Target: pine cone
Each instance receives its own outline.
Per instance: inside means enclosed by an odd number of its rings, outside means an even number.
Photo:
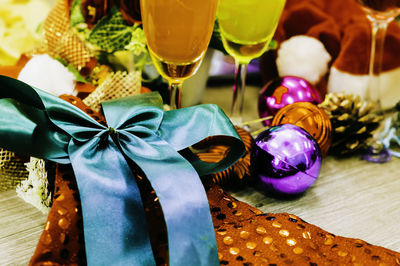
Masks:
[[[372,102],[363,101],[358,95],[346,94],[341,93],[339,94],[331,93],[326,95],[325,100],[319,106],[326,111],[331,120],[333,130],[332,139],[332,144],[329,153],[336,155],[348,155],[353,154],[367,147],[367,139],[373,136],[373,131],[379,127],[379,123],[382,121],[383,117],[374,112],[375,106]]]

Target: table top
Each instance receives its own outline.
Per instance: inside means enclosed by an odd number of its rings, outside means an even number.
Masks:
[[[396,158],[385,164],[375,164],[364,161],[357,157],[342,159],[329,156],[323,160],[321,173],[315,184],[300,197],[292,200],[281,200],[272,198],[256,188],[246,187],[231,192],[233,196],[254,206],[265,212],[272,213],[287,212],[297,215],[306,221],[332,233],[343,236],[362,239],[372,244],[382,246],[400,252],[400,179],[400,160]],[[17,196],[14,190],[0,192],[0,265],[26,265],[33,253],[46,220],[46,216]],[[202,102],[209,103],[216,103],[226,110],[230,103],[230,87],[207,88]],[[259,88],[250,86],[246,92],[245,112],[244,119],[246,121],[257,118],[257,97]]]

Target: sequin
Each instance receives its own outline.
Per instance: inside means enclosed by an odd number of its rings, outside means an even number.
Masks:
[[[306,229],[305,228],[305,226],[301,224],[297,224],[296,228],[300,230]]]
[[[243,214],[239,211],[235,211],[233,214],[236,216],[240,216]]]
[[[223,240],[224,244],[229,245],[231,245],[234,241],[232,237],[228,236],[226,236]]]
[[[294,253],[298,255],[303,253],[303,249],[299,247],[295,247],[293,250]]]
[[[333,243],[333,239],[331,238],[327,238],[324,243],[326,245],[331,245]]]
[[[65,230],[66,229],[70,226],[70,222],[69,220],[65,218],[61,218],[58,222],[59,227]]]
[[[223,257],[223,254],[218,252],[218,257],[220,261]]]
[[[244,231],[244,230],[240,232],[240,238],[245,239],[249,238],[250,234],[248,231]]]
[[[274,244],[271,244],[270,247],[271,250],[275,252],[279,251],[278,247]]]
[[[338,251],[338,255],[342,257],[344,257],[348,255],[348,252],[344,251]]]
[[[303,238],[306,239],[311,239],[311,233],[307,231],[306,231],[302,233]]]
[[[268,236],[263,238],[263,242],[266,244],[271,244],[273,240],[273,238]]]
[[[67,210],[67,209],[60,207],[59,207],[57,211],[59,215],[63,216],[64,215],[69,212]]]
[[[74,210],[77,214],[78,212],[78,208],[75,208]]]
[[[283,237],[288,237],[290,233],[289,232],[288,230],[283,229],[279,231],[279,234]]]
[[[309,245],[311,249],[316,250],[317,248],[317,246],[313,243],[311,242]]]
[[[232,208],[232,209],[237,207],[237,203],[233,202],[230,202],[226,205],[230,208]]]
[[[52,238],[50,234],[46,231],[45,233],[44,231],[42,243],[46,245],[47,245],[51,244],[52,240]]]
[[[44,249],[46,250],[43,250],[42,254],[42,258],[46,259],[50,259],[52,256],[52,251],[48,249]]]
[[[60,194],[56,199],[56,201],[63,201],[65,198],[64,194]]]
[[[274,221],[272,224],[273,227],[277,228],[281,228],[282,226],[282,224],[277,221]]]
[[[49,230],[50,226],[50,221],[47,221],[46,225],[44,230]]]
[[[239,254],[240,251],[239,248],[233,247],[232,246],[229,250],[229,251],[232,255],[236,255]]]
[[[261,235],[266,234],[267,230],[263,227],[257,227],[256,230],[257,233]]]
[[[66,234],[65,233],[61,233],[60,236],[60,242],[63,243],[64,243],[64,242],[66,238]]]
[[[254,256],[259,257],[261,256],[261,252],[257,251],[254,251],[253,254]]]
[[[254,210],[253,212],[257,215],[263,214],[263,212],[259,210]]]
[[[257,245],[255,242],[247,242],[246,245],[247,248],[250,249],[255,249]]]
[[[226,215],[222,213],[220,213],[215,217],[219,220],[224,220],[226,217]]]
[[[297,243],[295,239],[291,238],[286,240],[287,245],[292,246],[296,245],[296,243]]]
[[[219,212],[222,210],[218,207],[213,207],[211,210],[211,212]]]
[[[225,229],[218,229],[217,232],[217,234],[222,235],[226,235],[227,234],[227,230]]]
[[[364,251],[366,254],[371,254],[371,250],[367,248],[365,248]]]

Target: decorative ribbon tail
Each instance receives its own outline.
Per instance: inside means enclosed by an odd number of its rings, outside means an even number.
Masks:
[[[135,177],[125,159],[109,135],[108,136],[104,139],[95,139],[81,146],[70,144],[69,151],[81,198],[86,253],[88,265],[155,265],[154,258],[147,229],[144,209],[139,190],[136,183]],[[104,146],[102,152],[93,148],[100,146]]]

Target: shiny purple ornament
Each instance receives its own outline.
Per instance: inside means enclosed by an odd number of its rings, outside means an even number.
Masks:
[[[314,104],[318,104],[322,102],[319,94],[315,87],[303,78],[292,76],[285,76],[287,77],[278,78],[271,81],[264,87],[260,93],[258,100],[258,110],[260,118],[271,116],[275,115],[280,109],[287,105],[297,102],[310,102]],[[270,125],[271,119],[264,122],[266,125]]]
[[[273,194],[284,195],[296,195],[301,193],[308,189],[315,182],[319,175],[320,171],[322,158],[320,149],[318,145],[311,135],[301,128],[297,126],[289,124],[285,124],[270,128],[259,135],[256,139],[251,152],[251,165],[252,175],[261,182],[259,182],[264,190]]]

